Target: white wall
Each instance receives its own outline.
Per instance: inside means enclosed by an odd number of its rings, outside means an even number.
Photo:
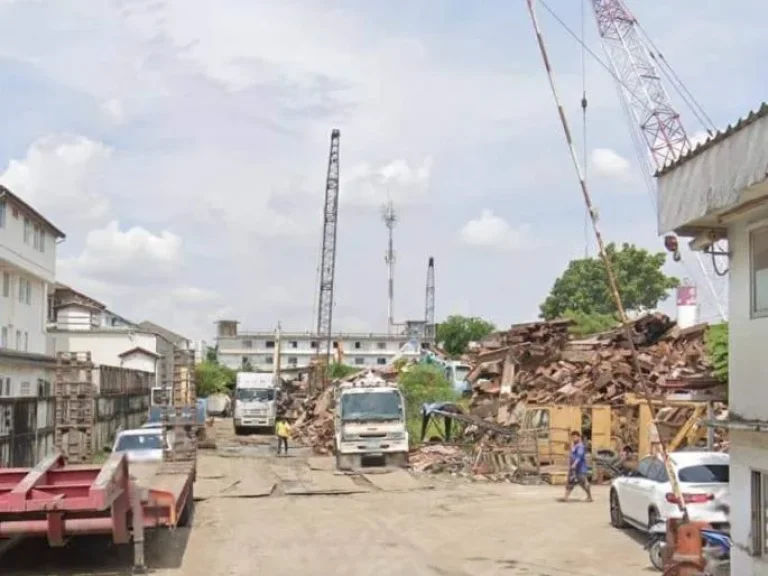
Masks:
[[[94,327],[92,324],[92,318],[93,312],[90,308],[72,305],[56,310],[56,325],[58,330],[80,330],[85,331],[90,330]]]
[[[38,366],[20,366],[16,364],[4,363],[0,361],[0,397],[34,397],[38,396],[38,381],[47,381],[51,387],[54,377],[54,373],[52,368],[46,368]],[[48,392],[52,395],[52,387]]]
[[[54,281],[56,256],[56,246],[54,238],[49,231],[45,230],[44,235],[44,248],[42,252],[34,248],[32,238],[28,244],[24,242],[24,215],[20,210],[17,217],[13,217],[13,209],[10,202],[6,202],[5,211],[5,225],[0,230],[0,259],[5,261],[20,269],[26,270],[30,273],[50,283]],[[36,223],[32,218],[32,224]]]
[[[765,382],[768,371],[768,318],[750,318],[749,236],[747,226],[764,215],[760,215],[730,226],[728,233],[731,254],[729,288],[729,409],[731,414],[742,418],[768,420],[768,387]]]
[[[46,353],[46,344],[45,327],[47,303],[47,282],[11,267],[6,263],[0,262],[0,331],[4,326],[6,336],[5,347],[9,349],[41,354]],[[26,282],[30,282],[30,302],[26,303]],[[20,301],[20,285],[22,289],[22,301]],[[20,337],[18,343],[16,336],[17,330]],[[8,290],[5,296],[6,278]]]
[[[155,373],[154,361],[151,368],[139,367],[133,365],[127,366],[122,361],[120,354],[136,347],[140,347],[153,352],[157,352],[157,339],[156,335],[137,332],[130,333],[122,331],[94,331],[85,333],[73,332],[64,333],[60,332],[53,334],[55,342],[55,351],[84,352],[90,351],[92,360],[96,364],[120,367],[128,367]]]
[[[122,367],[130,369],[143,371],[153,373],[156,371],[156,359],[139,352],[122,357]]]

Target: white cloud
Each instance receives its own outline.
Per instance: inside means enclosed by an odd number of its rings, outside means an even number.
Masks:
[[[629,179],[631,172],[631,165],[628,160],[613,150],[605,148],[597,148],[592,151],[591,156],[592,167],[598,175],[624,180]]]
[[[431,157],[426,157],[419,166],[411,166],[406,160],[396,160],[374,169],[368,164],[358,164],[343,173],[340,184],[340,201],[361,206],[379,206],[391,198],[396,204],[408,204],[417,202],[424,199],[428,194],[433,162]]]
[[[117,123],[122,123],[125,119],[125,113],[122,101],[115,99],[109,99],[102,104],[101,108],[105,115],[106,115],[112,120]]]
[[[530,227],[525,224],[515,228],[510,226],[505,220],[493,214],[492,210],[484,209],[479,217],[468,221],[463,227],[460,234],[464,243],[471,246],[501,249],[502,250],[515,251],[524,248],[529,239]]]
[[[60,259],[59,265],[67,274],[122,285],[145,285],[173,279],[180,269],[182,262],[182,241],[180,237],[166,230],[156,235],[141,227],[135,226],[126,231],[120,230],[118,221],[111,221],[103,228],[92,230],[87,234],[83,251],[76,257]]]
[[[0,177],[0,182],[41,212],[47,214],[67,232],[66,227],[96,221],[106,216],[110,208],[110,202],[103,189],[105,172],[112,150],[104,144],[79,135],[51,134],[33,141],[23,159],[10,161],[6,170]]]
[[[214,302],[218,299],[218,295],[215,291],[208,290],[193,286],[183,286],[172,289],[172,294],[174,298],[181,302],[191,304],[198,304]]]

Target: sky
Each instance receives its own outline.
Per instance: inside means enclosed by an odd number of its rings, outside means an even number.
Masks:
[[[398,321],[423,318],[427,261],[433,255],[436,268],[436,318],[459,314],[484,317],[501,326],[533,320],[554,281],[571,259],[595,254],[594,241],[585,239],[584,207],[524,1],[392,0],[0,0],[0,103],[6,114],[0,141],[0,181],[40,211],[68,235],[58,248],[57,279],[102,301],[119,314],[137,321],[148,319],[192,338],[211,340],[217,318],[239,319],[242,328],[310,330],[315,326],[322,211],[331,129],[340,129],[340,198],[333,327],[344,331],[385,331],[387,311],[386,231],[380,208],[390,198],[397,210],[394,313]],[[587,54],[583,74],[581,45],[540,5],[539,16],[562,97],[588,177],[605,239],[662,250],[653,202],[613,80],[600,62]],[[765,99],[763,69],[768,47],[761,37],[768,6],[758,0],[733,0],[727,10],[716,0],[627,1],[645,30],[719,129],[738,120]],[[580,38],[606,63],[589,3],[570,2],[550,0],[548,4]],[[698,283],[705,319],[718,316],[695,258],[687,254],[682,264],[669,263],[665,271]],[[701,140],[703,127],[671,90],[689,135]],[[589,100],[584,144],[580,102],[584,86]]]

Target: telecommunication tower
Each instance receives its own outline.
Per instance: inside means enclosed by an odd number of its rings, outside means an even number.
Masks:
[[[382,218],[388,231],[388,247],[385,256],[385,262],[388,268],[388,304],[387,308],[388,320],[388,332],[391,333],[395,324],[394,319],[394,273],[395,255],[393,245],[393,232],[398,219],[392,202],[390,199],[382,208]]]
[[[317,354],[329,364],[332,347],[332,316],[336,251],[339,187],[339,155],[340,133],[339,129],[333,129],[331,135],[329,158],[325,193],[323,230],[319,288],[317,330],[318,341]]]
[[[428,262],[426,286],[425,309],[425,342],[434,343],[436,339],[435,310],[435,281],[434,258],[430,256]]]

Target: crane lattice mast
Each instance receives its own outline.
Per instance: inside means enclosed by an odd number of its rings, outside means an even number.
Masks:
[[[618,82],[621,94],[651,153],[656,171],[691,150],[691,145],[678,113],[673,107],[662,80],[637,26],[637,21],[621,0],[592,0],[599,34]]]
[[[394,267],[396,258],[394,248],[393,238],[394,228],[397,222],[397,215],[393,203],[390,199],[382,208],[382,218],[388,231],[388,246],[385,255],[385,260],[388,270],[388,318],[387,322],[388,328],[388,333],[392,333],[395,325],[394,316]]]
[[[327,365],[330,361],[330,357],[332,349],[332,318],[338,213],[339,185],[339,153],[340,133],[339,129],[334,129],[331,134],[330,149],[325,193],[323,230],[318,305],[317,333],[318,339],[317,354],[325,359]]]
[[[434,343],[436,339],[435,310],[435,281],[434,258],[429,256],[428,264],[426,286],[425,309],[425,342]]]

